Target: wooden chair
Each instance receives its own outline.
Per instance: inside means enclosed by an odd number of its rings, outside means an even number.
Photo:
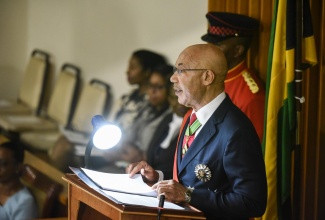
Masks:
[[[4,133],[11,134],[17,134],[18,138],[20,132],[26,131],[45,130],[52,130],[56,129],[60,126],[68,126],[71,120],[76,103],[79,90],[80,80],[80,69],[74,65],[68,64],[64,64],[59,75],[50,98],[48,107],[46,111],[45,116],[39,116],[27,114],[28,115],[4,115],[0,116],[0,126]]]
[[[29,188],[35,199],[37,203],[39,211],[39,217],[43,218],[58,217],[55,215],[56,211],[56,206],[58,202],[58,197],[63,188],[63,186],[50,178],[30,165],[25,164],[22,171],[21,178],[22,182]]]
[[[92,131],[91,118],[95,115],[99,114],[105,117],[108,115],[109,110],[112,99],[112,96],[110,90],[110,85],[100,80],[96,79],[92,79],[83,89],[82,91],[76,107],[76,110],[72,118],[72,121],[68,129],[76,131],[90,134]]]
[[[73,132],[80,133],[87,136],[92,132],[91,118],[95,115],[99,114],[105,116],[107,116],[112,98],[110,90],[110,86],[106,83],[102,81],[97,79],[93,79],[82,88],[80,95],[70,124],[65,130]],[[20,136],[20,141],[29,149],[35,149],[46,152],[52,148],[62,133],[59,129],[45,132],[43,131],[32,131],[22,132]]]
[[[0,100],[0,115],[7,114],[20,114],[31,113],[39,115],[42,109],[44,103],[45,93],[45,89],[49,76],[50,63],[49,60],[50,57],[48,53],[37,49],[33,50],[29,61],[26,67],[21,86],[19,92],[18,97],[16,101],[3,99]]]

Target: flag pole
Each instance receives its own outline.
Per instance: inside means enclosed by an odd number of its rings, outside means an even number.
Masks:
[[[299,220],[300,216],[300,207],[301,195],[300,197],[301,175],[300,173],[301,169],[301,154],[300,131],[300,124],[302,105],[304,101],[304,97],[302,95],[302,64],[301,60],[302,54],[301,48],[302,34],[302,0],[296,0],[296,36],[295,59],[295,88],[296,110],[296,121],[297,119],[296,126],[296,136],[294,154],[294,163],[293,186],[293,195],[292,220]]]
[[[301,177],[301,155],[302,157],[301,148],[301,139],[300,135],[301,131],[301,118],[302,104],[306,101],[302,93],[303,71],[307,69],[309,65],[302,63],[302,53],[303,19],[303,0],[296,0],[296,36],[295,59],[295,88],[296,110],[296,136],[294,152],[294,159],[293,192],[293,206],[292,210],[293,210],[292,214],[293,220],[299,220],[301,212]]]

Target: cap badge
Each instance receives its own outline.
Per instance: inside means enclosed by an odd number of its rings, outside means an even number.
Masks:
[[[196,171],[194,171],[197,178],[202,181],[205,182],[209,181],[211,178],[211,173],[210,168],[203,164],[198,164],[197,166],[196,164],[195,170]]]

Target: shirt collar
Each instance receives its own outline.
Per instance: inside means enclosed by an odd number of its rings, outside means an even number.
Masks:
[[[225,91],[219,94],[219,95],[206,105],[201,108],[196,112],[194,110],[193,110],[191,114],[196,113],[197,118],[200,122],[203,125],[200,127],[201,129],[208,120],[216,109],[218,108],[221,103],[226,97]]]

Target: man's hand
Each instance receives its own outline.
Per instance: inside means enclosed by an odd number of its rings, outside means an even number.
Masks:
[[[152,188],[156,190],[158,194],[158,195],[163,194],[165,195],[166,200],[170,201],[174,203],[184,203],[185,201],[185,193],[187,190],[188,189],[176,181],[174,180],[163,180],[153,185]]]
[[[135,174],[140,172],[141,176],[142,175],[144,182],[148,183],[149,184],[153,184],[157,182],[159,178],[159,176],[158,172],[153,169],[146,161],[140,161],[142,162],[133,163],[129,165],[126,169],[126,172],[130,174],[129,175],[131,178]]]

